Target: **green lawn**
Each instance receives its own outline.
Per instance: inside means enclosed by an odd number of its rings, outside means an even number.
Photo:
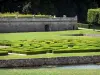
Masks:
[[[49,53],[45,54],[31,55],[19,55],[15,54],[4,56],[0,56],[0,59],[21,59],[34,58],[51,58],[60,57],[64,57],[77,56],[91,56],[100,55],[100,52],[87,52],[83,53],[67,53],[55,54]]]
[[[19,47],[20,49],[19,44],[23,44],[24,45],[21,49],[25,48],[25,49],[27,48],[32,49],[30,48],[36,47],[36,48],[39,47],[40,43],[42,45],[44,44],[46,47],[43,46],[44,48],[48,48],[48,45],[43,43],[51,43],[51,45],[56,46],[58,47],[56,47],[58,50],[60,46],[65,47],[65,46],[70,44],[74,44],[73,49],[76,48],[74,49],[81,48],[79,49],[86,48],[91,48],[89,49],[94,48],[94,49],[96,48],[100,49],[100,37],[96,37],[80,36],[63,36],[61,35],[72,34],[100,34],[100,32],[98,31],[94,31],[91,29],[82,29],[78,30],[72,30],[64,31],[48,32],[33,32],[17,33],[0,33],[0,41],[1,39],[0,43],[8,44],[10,42],[14,42],[12,43],[14,48]],[[62,69],[52,68],[42,69],[36,68],[38,69],[0,69],[0,75],[100,75],[100,70],[98,69],[79,69],[81,70],[77,69]],[[54,53],[56,54],[52,53],[41,54],[33,55],[23,55],[13,54],[5,56],[0,56],[0,59],[18,59],[35,58],[47,58],[62,57],[79,56],[89,56],[100,55],[100,51],[96,52],[97,51],[91,52],[92,51],[88,52],[84,52],[70,53]],[[30,41],[35,41],[35,43],[33,43],[32,47],[29,46]],[[56,42],[59,42],[55,45],[53,45],[53,42],[57,41],[55,40],[60,40]],[[41,43],[41,40],[45,40],[43,41]],[[66,40],[70,42],[69,43],[67,42],[66,41]],[[52,40],[54,41],[49,41]],[[20,42],[23,41],[25,42]]]
[[[76,69],[0,69],[0,75],[100,75],[100,70],[98,69],[92,69],[94,70],[90,69],[91,70],[83,69],[82,70]]]
[[[35,39],[39,40],[48,39],[64,39],[73,38],[77,38],[82,39],[80,38],[84,39],[82,38],[90,38],[88,37],[87,37],[83,36],[85,37],[81,36],[83,37],[69,36],[62,36],[60,35],[67,34],[100,34],[100,31],[93,31],[93,29],[82,29],[80,30],[74,30],[62,31],[58,31],[52,32],[54,31],[50,32],[31,32],[17,33],[0,33],[0,40],[30,40]]]

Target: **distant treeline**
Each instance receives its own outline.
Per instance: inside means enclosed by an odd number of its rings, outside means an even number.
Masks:
[[[99,7],[99,4],[97,3],[100,3],[95,0],[97,2],[94,2],[94,0],[0,0],[0,11],[1,13],[10,12],[17,12],[25,14],[29,13],[27,14],[40,14],[51,15],[55,15],[59,17],[63,16],[64,15],[69,16],[67,17],[72,17],[77,15],[78,17],[78,21],[81,22],[85,22],[87,17],[87,12],[89,8],[95,8]]]

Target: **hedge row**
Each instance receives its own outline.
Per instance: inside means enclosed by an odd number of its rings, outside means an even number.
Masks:
[[[63,49],[65,50],[54,50],[53,53],[75,53],[88,52],[100,52],[100,49],[86,49],[80,50],[76,49],[72,50],[67,50]]]
[[[49,17],[53,18],[53,16],[49,15],[36,15],[28,14],[24,14],[12,13],[0,13],[0,18],[51,18]]]
[[[5,40],[6,41],[0,41],[0,44],[7,45],[11,46],[10,47],[5,49],[5,48],[1,50],[0,51],[6,51],[10,53],[26,54],[29,55],[39,54],[52,53],[67,53],[78,52],[76,53],[83,52],[94,52],[99,51],[100,53],[100,40],[96,39],[98,40],[94,39],[96,40],[92,39],[94,40],[90,39],[91,40],[87,39],[82,40],[80,39],[67,39],[69,40],[64,39],[62,40],[42,40],[38,41],[34,40],[30,41],[16,41],[12,42],[14,41],[10,42]]]
[[[38,51],[25,51],[25,54],[29,55],[40,54],[46,54],[48,52],[45,50],[42,50]]]
[[[78,27],[85,28],[89,28],[89,24],[77,23]]]
[[[12,44],[12,42],[7,40],[0,40],[0,45],[3,46],[11,46]]]
[[[0,51],[0,56],[3,56],[8,55],[8,51]]]
[[[6,51],[10,53],[14,53],[23,54],[31,55],[38,54],[53,53],[74,53],[87,52],[100,52],[100,48],[99,47],[97,48],[93,47],[84,49],[82,48],[79,49],[78,46],[74,46],[76,47],[72,47],[75,49],[68,48],[70,49],[62,47],[56,47],[49,49],[51,48],[37,48],[29,49],[25,49],[21,48],[23,49],[19,48],[14,48],[2,49],[2,51]]]
[[[0,50],[1,51],[5,51],[11,53],[26,54],[29,55],[40,54],[44,54],[48,52],[48,51],[44,49],[45,50],[41,49],[25,49],[21,48],[23,49],[19,48],[8,48]]]
[[[96,9],[90,9],[88,10],[87,19],[88,22],[91,23],[98,22],[96,23],[100,24],[100,8]]]

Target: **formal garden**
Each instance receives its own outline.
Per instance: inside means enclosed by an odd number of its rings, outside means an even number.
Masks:
[[[79,26],[78,30],[71,30],[61,31],[43,32],[29,32],[11,33],[0,33],[0,60],[17,59],[23,59],[40,58],[49,58],[62,57],[87,56],[99,56],[100,54],[100,20],[100,16],[97,17],[97,15],[100,15],[100,9],[90,9],[88,12],[88,20],[87,18],[88,24],[84,24],[78,23],[77,25]],[[41,75],[47,75],[45,74],[52,75],[88,75],[98,75],[100,74],[99,69],[82,70],[78,69],[76,70],[68,69],[66,72],[66,69],[59,69],[51,68],[43,69],[39,68],[31,69],[30,70],[26,68],[27,69],[5,69],[0,69],[0,74],[5,75],[14,75],[12,74],[19,75]],[[9,16],[9,12],[7,15],[7,13],[5,14],[0,14],[1,15],[0,17],[15,17],[17,16],[14,14],[12,14]],[[21,17],[33,17],[33,15],[22,15],[22,14],[18,16]],[[98,24],[97,26],[94,24]],[[42,16],[43,17],[46,15]],[[48,17],[47,15],[46,18]],[[50,17],[52,17],[51,15]]]

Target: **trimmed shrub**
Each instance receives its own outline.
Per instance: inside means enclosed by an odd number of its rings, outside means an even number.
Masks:
[[[11,46],[11,44],[5,44],[5,46]]]
[[[21,46],[19,45],[21,44],[15,43],[11,45],[13,46],[12,47],[16,48]]]
[[[17,12],[13,13],[12,13],[6,12],[8,13],[0,13],[0,18],[53,18],[53,16],[49,15],[38,15],[26,14],[21,14]]]
[[[70,43],[69,42],[68,47],[73,47],[74,45],[74,43]]]
[[[26,51],[22,48],[8,48],[4,49],[4,51],[8,51],[10,53],[17,53],[24,54],[24,51]]]
[[[53,53],[53,51],[52,50],[48,50],[47,53]]]
[[[89,28],[89,24],[87,24],[77,23],[78,27],[85,28]]]
[[[34,48],[38,48],[42,46],[38,44],[34,44],[33,46]]]
[[[18,18],[33,18],[33,15],[18,15]]]
[[[66,50],[53,50],[53,53],[68,53],[68,51]]]
[[[0,45],[7,46],[11,46],[12,44],[12,42],[7,40],[0,40]]]
[[[0,14],[0,18],[15,18],[15,15],[4,15]]]
[[[100,52],[100,49],[72,49],[70,50],[64,49],[60,50],[54,50],[53,53],[75,53],[88,52]]]
[[[25,54],[29,55],[40,54],[44,54],[48,51],[44,50],[39,50],[35,51],[25,51]]]
[[[1,51],[8,51],[10,53],[15,53],[26,54],[30,55],[35,54],[39,54],[50,53],[54,53],[52,52],[57,53],[70,53],[75,52],[73,53],[86,52],[96,52],[96,51],[100,52],[100,41],[95,39],[96,40],[92,39],[94,40],[90,39],[83,39],[85,40],[81,39],[67,39],[57,40],[53,39],[55,40],[42,40],[38,41],[38,40],[27,41],[23,42],[24,41],[20,42],[22,41],[13,41],[12,43],[9,41],[5,41],[7,40],[3,41],[1,39],[0,43],[8,44],[11,43],[11,47],[2,49]],[[31,43],[31,47],[30,45]]]
[[[5,48],[3,49],[2,50],[2,51],[6,51],[10,53],[12,53],[12,50],[14,49],[10,48]]]
[[[100,24],[100,8],[98,9],[89,9],[88,12],[87,17],[87,21],[90,23],[95,23],[97,21],[98,24]],[[98,14],[98,19],[97,17]]]
[[[50,48],[44,48],[44,47],[41,49],[46,51],[46,53],[52,53],[53,51],[52,52],[53,48],[49,47]]]
[[[53,18],[53,16],[49,15],[34,15],[34,18]]]
[[[25,54],[25,51],[21,50],[13,50],[12,53],[14,53]]]
[[[8,51],[0,51],[0,56],[3,56],[8,55]]]
[[[61,43],[58,43],[50,45],[50,47],[63,47],[63,44]]]

